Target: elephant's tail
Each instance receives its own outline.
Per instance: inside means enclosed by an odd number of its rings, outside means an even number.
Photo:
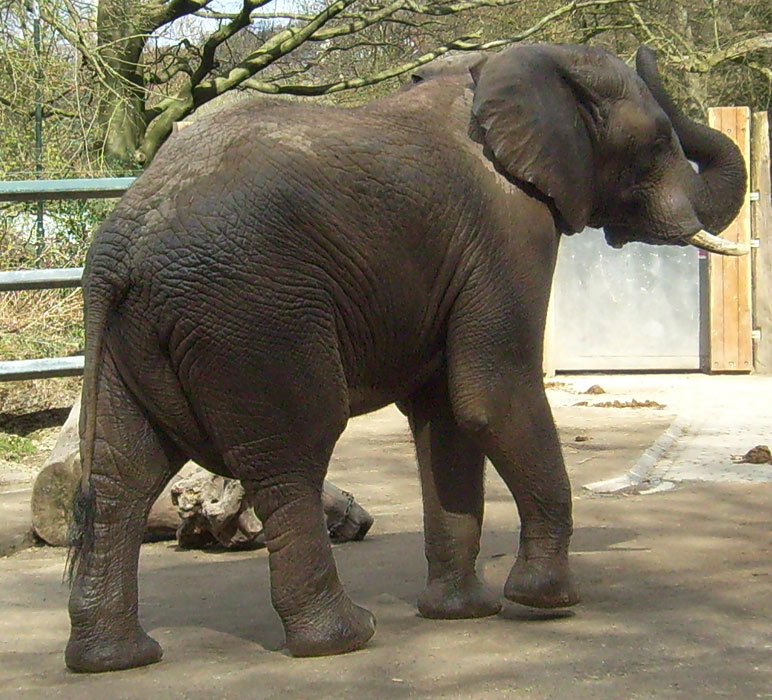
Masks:
[[[79,559],[92,547],[94,531],[95,500],[91,480],[97,418],[97,397],[103,361],[105,332],[109,313],[128,286],[128,281],[110,279],[105,276],[88,274],[84,276],[83,294],[84,298],[85,341],[85,360],[79,423],[81,467],[81,479],[74,496],[68,534],[69,546],[66,570],[67,579],[72,582]]]

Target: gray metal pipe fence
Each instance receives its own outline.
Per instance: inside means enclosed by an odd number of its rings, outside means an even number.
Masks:
[[[12,181],[0,182],[0,202],[40,201],[58,199],[80,199],[120,197],[136,178],[130,177],[116,178],[101,178],[50,180]],[[69,357],[60,357],[25,360],[0,361],[0,381],[24,380],[53,377],[76,376],[82,374],[84,363],[83,354]],[[0,291],[34,290],[78,287],[81,283],[83,267],[72,268],[7,271],[0,271]]]

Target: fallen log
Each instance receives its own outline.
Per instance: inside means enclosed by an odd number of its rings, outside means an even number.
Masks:
[[[263,546],[262,525],[255,514],[251,503],[239,481],[215,475],[190,462],[183,469],[164,490],[151,509],[144,541],[157,541],[177,538],[181,547],[194,548],[217,545],[231,549],[247,549]],[[49,457],[35,480],[31,502],[33,529],[40,539],[52,546],[67,546],[73,496],[81,477],[78,424],[80,405],[79,399],[73,407]],[[325,480],[322,496],[322,503],[331,540],[335,542],[361,540],[372,526],[373,518],[354,499],[352,495]]]

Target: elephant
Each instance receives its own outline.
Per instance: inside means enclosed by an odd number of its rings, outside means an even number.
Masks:
[[[663,88],[653,52],[640,48],[637,72],[606,51],[591,46],[517,45],[453,69],[419,74],[411,87],[353,109],[287,102],[243,102],[197,122],[170,139],[97,231],[88,253],[84,281],[86,348],[81,425],[83,477],[75,504],[66,665],[75,672],[118,670],[157,662],[163,651],[138,622],[137,558],[148,508],[186,459],[243,483],[265,528],[272,602],[284,628],[286,648],[295,656],[338,654],[363,647],[375,631],[374,617],[348,597],[339,580],[324,524],[320,494],[333,447],[350,418],[396,402],[407,413],[415,444],[423,501],[427,582],[416,603],[422,617],[443,619],[484,617],[500,612],[501,600],[476,574],[484,506],[483,463],[487,456],[512,493],[520,519],[519,549],[502,594],[511,601],[546,609],[574,605],[579,599],[567,558],[572,530],[571,491],[542,376],[543,330],[560,236],[602,226],[608,243],[692,244],[729,255],[746,252],[717,236],[736,215],[745,194],[745,164],[732,140],[683,116]]]

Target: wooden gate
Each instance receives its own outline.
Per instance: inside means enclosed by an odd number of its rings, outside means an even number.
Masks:
[[[709,370],[713,372],[749,372],[753,367],[751,299],[751,256],[732,257],[716,255],[709,255],[709,326],[710,330],[709,357]],[[746,163],[750,163],[751,120],[750,109],[741,107],[720,107],[709,109],[709,125],[730,137],[740,148]],[[744,203],[738,215],[729,227],[720,234],[722,238],[747,244],[751,242],[750,196],[746,195]]]

